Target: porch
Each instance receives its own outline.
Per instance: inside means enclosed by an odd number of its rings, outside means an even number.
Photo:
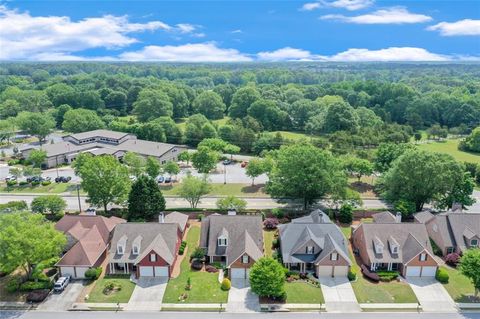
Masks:
[[[108,273],[112,275],[115,274],[134,274],[136,275],[137,270],[137,266],[132,263],[109,263],[108,268],[109,272]]]
[[[370,266],[370,271],[374,272],[379,271],[399,271],[401,268],[401,263],[371,263]]]
[[[315,266],[313,262],[308,262],[304,263],[286,263],[284,264],[286,268],[293,271],[297,271],[301,273],[315,273]]]

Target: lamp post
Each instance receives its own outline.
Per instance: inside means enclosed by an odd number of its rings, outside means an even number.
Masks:
[[[78,202],[79,210],[80,214],[82,212],[81,205],[80,195],[79,191],[80,187],[80,184],[77,184],[77,194]]]
[[[227,164],[223,163],[224,169],[224,184],[226,184],[226,165]]]

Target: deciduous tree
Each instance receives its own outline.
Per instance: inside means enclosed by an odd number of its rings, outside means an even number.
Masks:
[[[250,270],[250,284],[253,292],[262,297],[268,297],[278,299],[284,299],[286,294],[285,291],[285,271],[283,266],[276,260],[270,257],[262,257],[256,261]]]
[[[460,260],[459,268],[462,274],[469,278],[473,284],[475,288],[475,297],[477,296],[480,289],[480,249],[469,249],[463,253],[463,255]]]
[[[179,196],[183,198],[189,202],[192,208],[196,208],[200,200],[203,196],[208,194],[211,188],[210,184],[208,182],[205,177],[201,178],[199,177],[195,177],[191,175],[187,175],[182,181],[182,183],[180,184],[178,192]]]

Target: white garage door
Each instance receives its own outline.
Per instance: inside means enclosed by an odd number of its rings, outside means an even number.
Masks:
[[[424,266],[422,270],[422,277],[434,277],[436,274],[437,267],[435,266]]]
[[[344,277],[348,275],[348,266],[335,266],[334,269],[334,277]]]
[[[62,276],[70,275],[73,279],[75,276],[74,267],[60,267],[60,271]]]
[[[230,275],[231,279],[246,278],[246,273],[245,268],[231,268],[230,270],[231,274]]]
[[[332,275],[332,266],[318,266],[318,277],[331,277]]]
[[[154,273],[153,271],[153,267],[149,266],[140,266],[139,268],[139,272],[141,277],[153,277]]]
[[[86,267],[76,267],[76,277],[74,278],[85,278],[85,272],[90,268]]]
[[[407,267],[406,276],[409,277],[419,277],[421,274],[421,267],[419,266],[409,266]]]
[[[168,272],[169,274],[168,267],[164,266],[161,267],[157,266],[155,268],[155,276],[158,277],[168,277]]]

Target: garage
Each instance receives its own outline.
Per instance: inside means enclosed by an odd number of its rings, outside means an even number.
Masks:
[[[422,269],[421,277],[434,277],[436,275],[437,267],[435,266],[424,266]]]
[[[63,267],[60,267],[61,276],[65,276],[70,275],[73,279],[75,276],[75,272],[74,267],[67,267],[61,266]]]
[[[140,266],[139,269],[139,275],[142,277],[153,277],[154,275],[154,267],[150,266]]]
[[[85,275],[86,271],[90,268],[88,267],[75,267],[76,274],[75,278],[85,278]]]
[[[318,277],[331,277],[332,275],[332,266],[318,266]]]
[[[233,279],[243,279],[247,278],[247,269],[245,268],[231,268],[230,271],[230,278]]]
[[[348,266],[334,266],[334,277],[346,277],[348,274]]]
[[[168,267],[164,266],[156,266],[154,269],[154,273],[155,277],[167,277],[169,276],[169,272]]]
[[[420,277],[421,273],[421,268],[423,267],[417,266],[408,266],[406,272],[406,277]]]

